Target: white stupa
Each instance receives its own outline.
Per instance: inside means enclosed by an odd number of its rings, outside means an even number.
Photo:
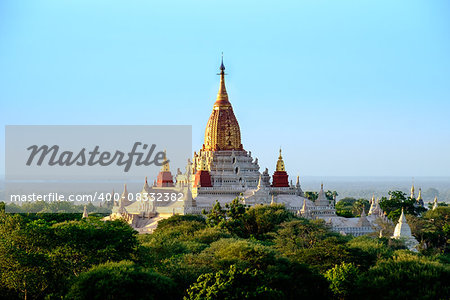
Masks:
[[[411,233],[411,231],[410,227],[407,222],[404,212],[403,207],[402,210],[401,215],[397,224],[394,231],[392,238],[397,239],[403,240],[408,248],[408,249],[412,251],[417,252],[416,248],[419,243]]]

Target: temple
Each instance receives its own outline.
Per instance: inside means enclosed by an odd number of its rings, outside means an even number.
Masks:
[[[199,151],[194,152],[192,160],[188,159],[183,173],[179,168],[173,177],[165,154],[163,165],[154,184],[150,186],[146,178],[141,192],[142,196],[140,201],[131,202],[127,200],[128,191],[125,184],[122,196],[114,205],[110,219],[121,218],[126,220],[137,230],[142,233],[152,232],[159,220],[169,217],[174,214],[200,214],[204,211],[210,210],[217,200],[223,205],[238,197],[246,205],[250,206],[260,204],[283,204],[288,210],[297,215],[307,218],[317,218],[325,220],[332,230],[345,234],[360,235],[374,232],[374,222],[376,218],[385,216],[374,200],[368,217],[363,210],[360,218],[345,218],[337,216],[333,199],[329,199],[325,192],[322,184],[316,201],[312,201],[306,198],[301,187],[299,175],[295,184],[290,181],[285,162],[280,148],[274,173],[271,177],[267,168],[261,173],[257,158],[252,158],[252,152],[245,149],[241,139],[241,131],[226,89],[225,80],[225,66],[222,59],[219,70],[220,80],[218,93],[212,108],[211,114],[206,124],[204,142]],[[165,202],[145,201],[145,195],[158,192],[172,192],[182,195],[181,201],[171,202]]]

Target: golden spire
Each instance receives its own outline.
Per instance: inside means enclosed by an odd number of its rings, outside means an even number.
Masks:
[[[212,113],[208,121],[205,132],[205,141],[202,149],[206,151],[235,150],[243,150],[241,142],[240,130],[239,125],[233,111],[231,104],[228,99],[228,96],[225,85],[225,67],[223,63],[223,57],[222,59],[219,76],[221,76],[219,90],[216,101],[214,104]]]
[[[167,160],[166,151],[165,149],[164,152],[164,159],[163,164],[161,170],[161,171],[166,172],[170,172],[169,161]]]
[[[230,102],[229,102],[225,84],[225,75],[226,75],[225,71],[225,67],[223,61],[223,54],[222,52],[222,57],[220,69],[220,73],[217,75],[220,75],[220,85],[215,104],[214,103],[214,108],[223,107],[227,107],[231,106]]]
[[[279,155],[276,167],[276,171],[285,171],[285,167],[284,162],[282,158],[281,152],[281,148],[280,147],[279,154]]]
[[[419,188],[419,192],[417,200],[420,201],[418,200],[422,200],[421,189],[422,188]]]

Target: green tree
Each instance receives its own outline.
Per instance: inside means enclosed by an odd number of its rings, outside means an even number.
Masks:
[[[389,244],[390,239],[382,238],[375,238],[367,236],[360,236],[352,239],[347,242],[347,246],[351,249],[358,249],[360,254],[365,256],[362,257],[366,264],[362,270],[364,271],[376,263],[378,260],[391,258],[394,252],[394,251],[400,249],[393,245]]]
[[[120,262],[112,262],[99,265],[81,274],[75,281],[67,294],[66,299],[93,299],[134,299],[172,299],[174,295],[174,290],[175,285],[172,280],[153,271],[143,269],[130,261],[122,261]]]
[[[368,200],[360,198],[354,202],[352,209],[352,213],[354,217],[359,216],[362,214],[363,209],[365,210],[366,214],[368,213],[370,208],[370,204]]]
[[[189,254],[185,256],[184,262],[184,266],[189,265],[194,270],[211,268],[208,273],[215,273],[221,271],[226,272],[231,265],[235,266],[239,270],[256,270],[261,273],[260,282],[264,282],[266,286],[283,294],[282,299],[322,299],[327,297],[329,292],[327,283],[325,279],[305,265],[287,259],[281,256],[272,247],[263,245],[258,241],[252,241],[240,239],[224,239],[212,244],[200,254]]]
[[[252,237],[263,240],[269,237],[267,233],[275,231],[278,225],[295,217],[294,215],[286,209],[284,205],[280,204],[272,205],[256,205],[250,208],[245,207],[241,202],[239,198],[235,198],[231,203],[227,203],[224,210],[218,201],[206,217],[206,223],[211,227],[225,228],[231,233],[237,236],[245,238]]]
[[[55,288],[61,280],[55,275],[57,270],[52,263],[48,248],[52,244],[49,232],[49,226],[36,221],[30,224],[25,223],[23,219],[18,215],[10,215],[0,211],[0,274],[1,284],[4,289],[15,292],[20,297],[25,299],[41,297],[47,292]]]
[[[136,236],[137,232],[132,229],[128,224],[120,220],[105,222],[95,218],[91,218],[78,221],[74,221],[52,224],[53,238],[54,245],[51,250],[51,255],[55,261],[59,263],[59,267],[76,276],[94,265],[110,261],[120,261],[126,259],[131,259],[137,248],[138,244]]]
[[[323,221],[313,221],[305,219],[298,220],[294,220],[283,223],[278,231],[274,235],[274,247],[279,250],[288,257],[296,254],[299,249],[306,248],[312,248],[327,237],[333,235],[325,226]]]
[[[176,214],[166,219],[160,220],[158,223],[157,229],[160,230],[164,228],[165,228],[178,225],[183,223],[187,221],[191,221],[200,223],[201,224],[206,224],[205,218],[203,216],[197,215],[182,215]]]
[[[347,218],[354,217],[353,211],[354,207],[354,205],[357,201],[355,198],[347,197],[338,201],[335,206],[336,210],[336,214],[343,217],[349,217]]]
[[[117,261],[131,257],[137,244],[136,233],[129,225],[121,221],[105,222],[92,218],[86,220],[65,222],[61,223],[49,222],[40,219],[34,220],[18,215],[0,213],[0,274],[1,282],[6,289],[13,290],[23,298],[37,298],[52,294],[60,294],[64,292],[71,277],[76,276],[93,265],[108,261]]]
[[[219,228],[208,228],[203,218],[199,219],[186,216],[179,216],[175,215],[167,219],[161,226],[159,225],[153,234],[140,236],[139,239],[142,243],[139,248],[137,258],[141,263],[147,266],[155,266],[159,264],[164,260],[176,256],[195,252],[199,252],[206,248],[213,240],[231,236],[223,229]],[[208,239],[211,240],[208,244]]]
[[[249,269],[241,270],[232,265],[231,265],[228,271],[221,271],[214,273],[209,273],[201,275],[198,279],[196,283],[191,286],[187,291],[187,296],[183,299],[190,300],[199,300],[203,299],[208,300],[217,300],[262,299],[279,299],[283,298],[283,293],[270,288],[263,281],[263,275],[261,271]]]
[[[209,213],[207,213],[206,222],[210,227],[221,226],[222,226],[222,224],[226,219],[226,213],[225,208],[224,210],[217,199],[215,204]],[[206,214],[205,210],[204,212],[203,210],[203,214]]]
[[[294,215],[286,209],[284,205],[280,204],[275,205],[256,205],[247,210],[245,214],[243,215],[241,224],[242,228],[238,234],[239,236],[244,238],[253,237],[263,240],[268,238],[270,236],[268,234],[275,231],[281,223],[294,219]],[[229,229],[236,228],[237,227],[232,227]]]
[[[337,198],[338,194],[336,191],[331,191],[329,190],[325,192],[325,194],[326,196],[329,201],[333,201],[336,196]]]
[[[318,192],[312,191],[306,191],[305,194],[306,198],[314,202],[315,202],[315,201],[318,197]]]
[[[344,263],[344,262],[339,265],[334,265],[336,266],[329,270],[324,274],[330,284],[330,288],[336,298],[341,299],[347,299],[354,291],[359,273],[359,269],[351,263]]]
[[[392,259],[382,260],[359,278],[356,292],[360,298],[369,299],[449,299],[450,295],[450,287],[448,283],[450,280],[450,267],[429,259],[411,254],[409,251],[401,250]]]
[[[423,216],[422,221],[422,232],[421,232],[424,244],[425,244],[425,253],[436,254],[440,253],[445,254],[450,254],[450,207],[441,206],[443,207],[437,207],[436,209],[427,211]]]

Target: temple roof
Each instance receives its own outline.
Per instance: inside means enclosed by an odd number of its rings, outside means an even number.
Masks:
[[[220,85],[216,100],[213,106],[213,110],[208,121],[205,132],[205,139],[203,149],[207,151],[234,150],[244,150],[241,143],[240,128],[238,122],[235,116],[230,102],[229,102],[225,84],[225,67],[223,63],[223,57],[220,68]]]
[[[232,105],[231,104],[228,99],[228,95],[226,90],[225,81],[225,67],[223,61],[223,56],[222,59],[220,69],[220,73],[217,75],[220,75],[220,84],[219,89],[214,107],[229,107]]]

